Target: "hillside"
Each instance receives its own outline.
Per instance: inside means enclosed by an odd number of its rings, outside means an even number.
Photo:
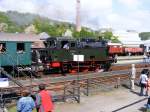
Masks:
[[[48,18],[39,16],[39,15],[27,13],[20,13],[16,11],[9,11],[7,12],[0,12],[0,26],[5,28],[1,28],[0,32],[1,31],[7,32],[24,32],[24,30],[28,27],[33,24],[37,31],[36,33],[46,32],[47,33],[53,36],[62,36],[62,33],[65,33],[66,30],[69,29],[73,32],[75,31],[75,25],[71,23],[56,21],[57,20],[52,20]],[[85,30],[90,32],[92,31],[91,29],[84,27],[82,28],[85,29],[82,31],[86,31]],[[75,34],[73,35],[78,35],[76,34]],[[92,35],[91,35],[89,36],[94,36]],[[11,27],[11,31],[10,29]],[[13,28],[13,31],[12,30]]]
[[[16,11],[9,11],[5,13],[11,20],[13,22],[20,26],[23,26],[28,25],[33,23],[35,19],[40,18],[44,21],[48,21],[56,23],[54,22],[58,22],[59,21],[52,20],[45,17],[42,17],[38,15],[29,13],[20,13]]]
[[[117,38],[118,37],[113,36],[112,32],[103,32],[95,31],[89,28],[82,26],[82,28],[80,32],[76,32],[75,27],[75,25],[71,23],[58,21],[49,19],[49,18],[39,16],[39,15],[27,13],[21,13],[14,11],[10,11],[6,12],[0,12],[0,32],[8,32],[12,33],[19,32],[34,33],[38,34],[44,32],[45,32],[51,36],[55,36],[54,37],[58,36],[60,37],[65,35],[65,36],[69,34],[69,36],[76,38],[85,38],[89,37],[96,38],[103,38],[108,40],[112,40],[114,42],[119,42]]]

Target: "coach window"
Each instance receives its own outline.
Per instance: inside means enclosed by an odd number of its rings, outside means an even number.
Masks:
[[[2,53],[6,51],[6,43],[0,43],[0,53]]]
[[[25,44],[23,43],[17,43],[17,53],[23,53],[25,50]]]

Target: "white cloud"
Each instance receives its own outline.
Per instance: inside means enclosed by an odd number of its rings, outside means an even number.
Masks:
[[[0,9],[4,10],[2,11],[10,10],[14,10],[22,12],[29,12],[34,13],[36,10],[36,5],[34,4],[35,0],[32,1],[32,2],[29,0],[24,1],[20,0],[1,0],[0,3]]]
[[[131,9],[136,8],[140,5],[141,5],[141,0],[118,0],[120,3],[126,6],[128,7],[126,8],[133,8]]]
[[[106,19],[108,19],[108,23],[111,23],[112,25],[112,27],[117,27],[119,29],[132,29],[141,27],[141,22],[140,21],[136,19],[136,20],[127,16],[124,15],[112,14],[107,16],[109,17]]]
[[[144,3],[142,2],[146,0],[118,0],[120,8],[116,11],[113,9],[118,7],[114,7],[116,2],[117,1],[109,0],[103,0],[105,1],[99,0],[81,0],[81,21],[82,25],[86,25],[91,27],[94,28],[108,27],[112,27],[115,29],[128,29],[143,30],[150,29],[149,23],[150,12],[147,10],[142,9],[138,8]],[[0,10],[4,11],[11,10],[15,10],[21,12],[26,12],[35,13],[54,19],[62,20],[66,21],[75,22],[76,12],[76,0],[0,0]],[[124,10],[124,12],[121,11]]]

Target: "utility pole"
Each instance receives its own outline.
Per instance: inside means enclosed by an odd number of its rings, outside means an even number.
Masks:
[[[80,16],[80,0],[76,0],[77,4],[76,2],[76,31],[79,32],[81,31]]]

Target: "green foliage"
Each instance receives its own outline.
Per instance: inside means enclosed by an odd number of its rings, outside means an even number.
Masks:
[[[12,24],[12,23],[8,17],[9,16],[4,15],[6,14],[2,12],[0,12],[0,23],[7,23],[8,25]]]
[[[141,40],[146,40],[150,39],[150,32],[143,32],[138,35],[141,37]]]
[[[87,29],[83,28],[82,28],[80,32],[78,32],[74,31],[73,33],[73,37],[78,38],[83,38],[90,37],[94,37],[92,38],[96,37],[95,33],[92,31],[88,31]]]
[[[8,27],[5,32],[15,33],[16,32],[23,32],[23,28],[19,26],[18,26],[10,20],[10,19],[5,13],[1,12],[0,13],[0,23],[5,23],[9,26]]]
[[[18,33],[20,33],[24,31],[23,27],[18,26],[14,25],[12,25],[8,27],[7,32],[12,33],[20,32]]]
[[[120,43],[120,41],[119,41],[117,36],[114,36],[112,32],[108,31],[104,32],[100,33],[102,32],[96,32],[96,35],[99,39],[104,40],[111,40],[111,42],[116,43]]]
[[[109,40],[111,40],[113,36],[112,32],[107,31],[103,33],[102,34],[104,38],[104,39]]]
[[[118,37],[114,36],[113,36],[111,40],[113,44],[114,43],[120,43],[120,40],[119,42]]]
[[[65,24],[64,23],[58,24],[50,24],[50,22],[49,21],[45,21],[39,18],[38,18],[36,19],[35,19],[33,24],[34,24],[38,32],[38,33],[45,32],[49,34],[51,36],[63,36],[61,35],[65,32],[66,28]]]
[[[82,27],[81,31],[79,32],[78,33],[75,29],[75,25],[70,23],[65,22],[61,22],[48,19],[49,18],[44,18],[37,15],[33,15],[28,13],[20,13],[12,11],[10,11],[6,13],[2,12],[0,12],[0,23],[6,23],[6,26],[8,26],[5,31],[6,32],[14,33],[17,32],[23,32],[25,28],[32,24],[34,25],[36,30],[37,30],[37,34],[44,32],[48,33],[51,36],[56,37],[60,37],[65,33],[67,29],[70,29],[74,38],[97,38],[101,39],[110,40],[113,42],[119,42],[118,38],[114,36],[113,36],[112,32],[108,31],[102,33],[98,31],[94,31],[89,28],[85,27]],[[143,39],[148,39],[146,38],[150,37],[150,33],[148,32],[144,32],[146,33],[141,33],[142,40]]]

